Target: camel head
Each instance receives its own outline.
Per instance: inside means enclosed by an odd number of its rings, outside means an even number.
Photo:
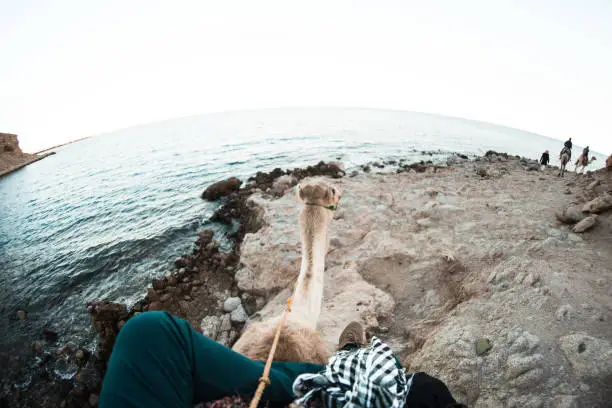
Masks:
[[[318,180],[313,180],[298,184],[297,189],[297,196],[299,200],[305,204],[310,205],[324,207],[328,209],[335,210],[337,207],[341,197],[341,194],[338,188],[331,185],[326,182]]]

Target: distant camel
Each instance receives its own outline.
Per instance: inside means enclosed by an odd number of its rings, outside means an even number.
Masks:
[[[581,154],[575,163],[576,168],[575,170],[577,174],[580,167],[580,172],[582,173],[587,166],[592,162],[596,160],[596,157],[594,156],[589,160]]]
[[[302,260],[291,309],[281,333],[274,360],[279,361],[309,362],[313,363],[326,364],[330,355],[329,351],[323,339],[316,329],[322,305],[325,260],[328,244],[328,226],[334,215],[334,211],[340,199],[340,194],[337,189],[321,181],[300,184],[297,188],[298,199],[306,205],[299,214],[299,223],[302,248]],[[234,346],[234,350],[252,359],[262,361],[266,360],[275,336],[276,328],[281,316],[266,321],[249,325]]]
[[[563,177],[565,172],[567,163],[568,163],[570,158],[569,154],[565,151],[564,150],[561,154],[559,159],[561,163],[560,170],[558,176]]]

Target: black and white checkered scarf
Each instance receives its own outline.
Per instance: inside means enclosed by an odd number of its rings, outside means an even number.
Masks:
[[[294,404],[307,407],[342,408],[399,408],[403,407],[412,383],[412,376],[407,380],[405,372],[397,360],[389,346],[374,336],[369,346],[352,350],[338,352],[331,358],[323,371],[317,374],[303,374],[297,377],[293,385],[294,394],[299,397]]]

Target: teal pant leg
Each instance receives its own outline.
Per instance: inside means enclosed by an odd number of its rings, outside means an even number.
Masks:
[[[194,331],[188,323],[165,312],[145,312],[130,319],[120,331],[110,359],[101,394],[100,408],[147,407],[176,407],[187,408],[198,402],[206,402],[233,395],[253,395],[265,364],[253,361]],[[263,401],[288,402],[293,400],[292,384],[297,375],[318,372],[324,367],[316,364],[280,362],[273,364],[270,376],[271,384],[264,393]]]

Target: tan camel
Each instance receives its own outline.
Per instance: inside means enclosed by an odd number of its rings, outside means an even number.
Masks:
[[[561,163],[560,170],[558,176],[563,177],[564,174],[566,169],[566,166],[569,161],[570,157],[568,153],[564,151],[561,154],[559,159]]]
[[[340,194],[337,189],[321,181],[298,184],[297,193],[298,199],[305,204],[299,215],[299,223],[302,248],[302,258],[300,272],[297,280],[293,304],[281,334],[274,358],[275,361],[290,361],[326,364],[330,354],[323,339],[316,330],[322,304],[325,260],[328,244],[328,226],[334,215],[334,211],[340,199]],[[263,361],[267,359],[275,334],[277,324],[281,316],[269,320],[249,325],[234,346],[234,350],[252,359]]]
[[[580,172],[582,173],[587,166],[592,162],[596,160],[596,156],[592,156],[590,160],[586,160],[582,154],[578,157],[578,158],[575,163],[576,168],[575,170],[577,174],[580,167]]]

